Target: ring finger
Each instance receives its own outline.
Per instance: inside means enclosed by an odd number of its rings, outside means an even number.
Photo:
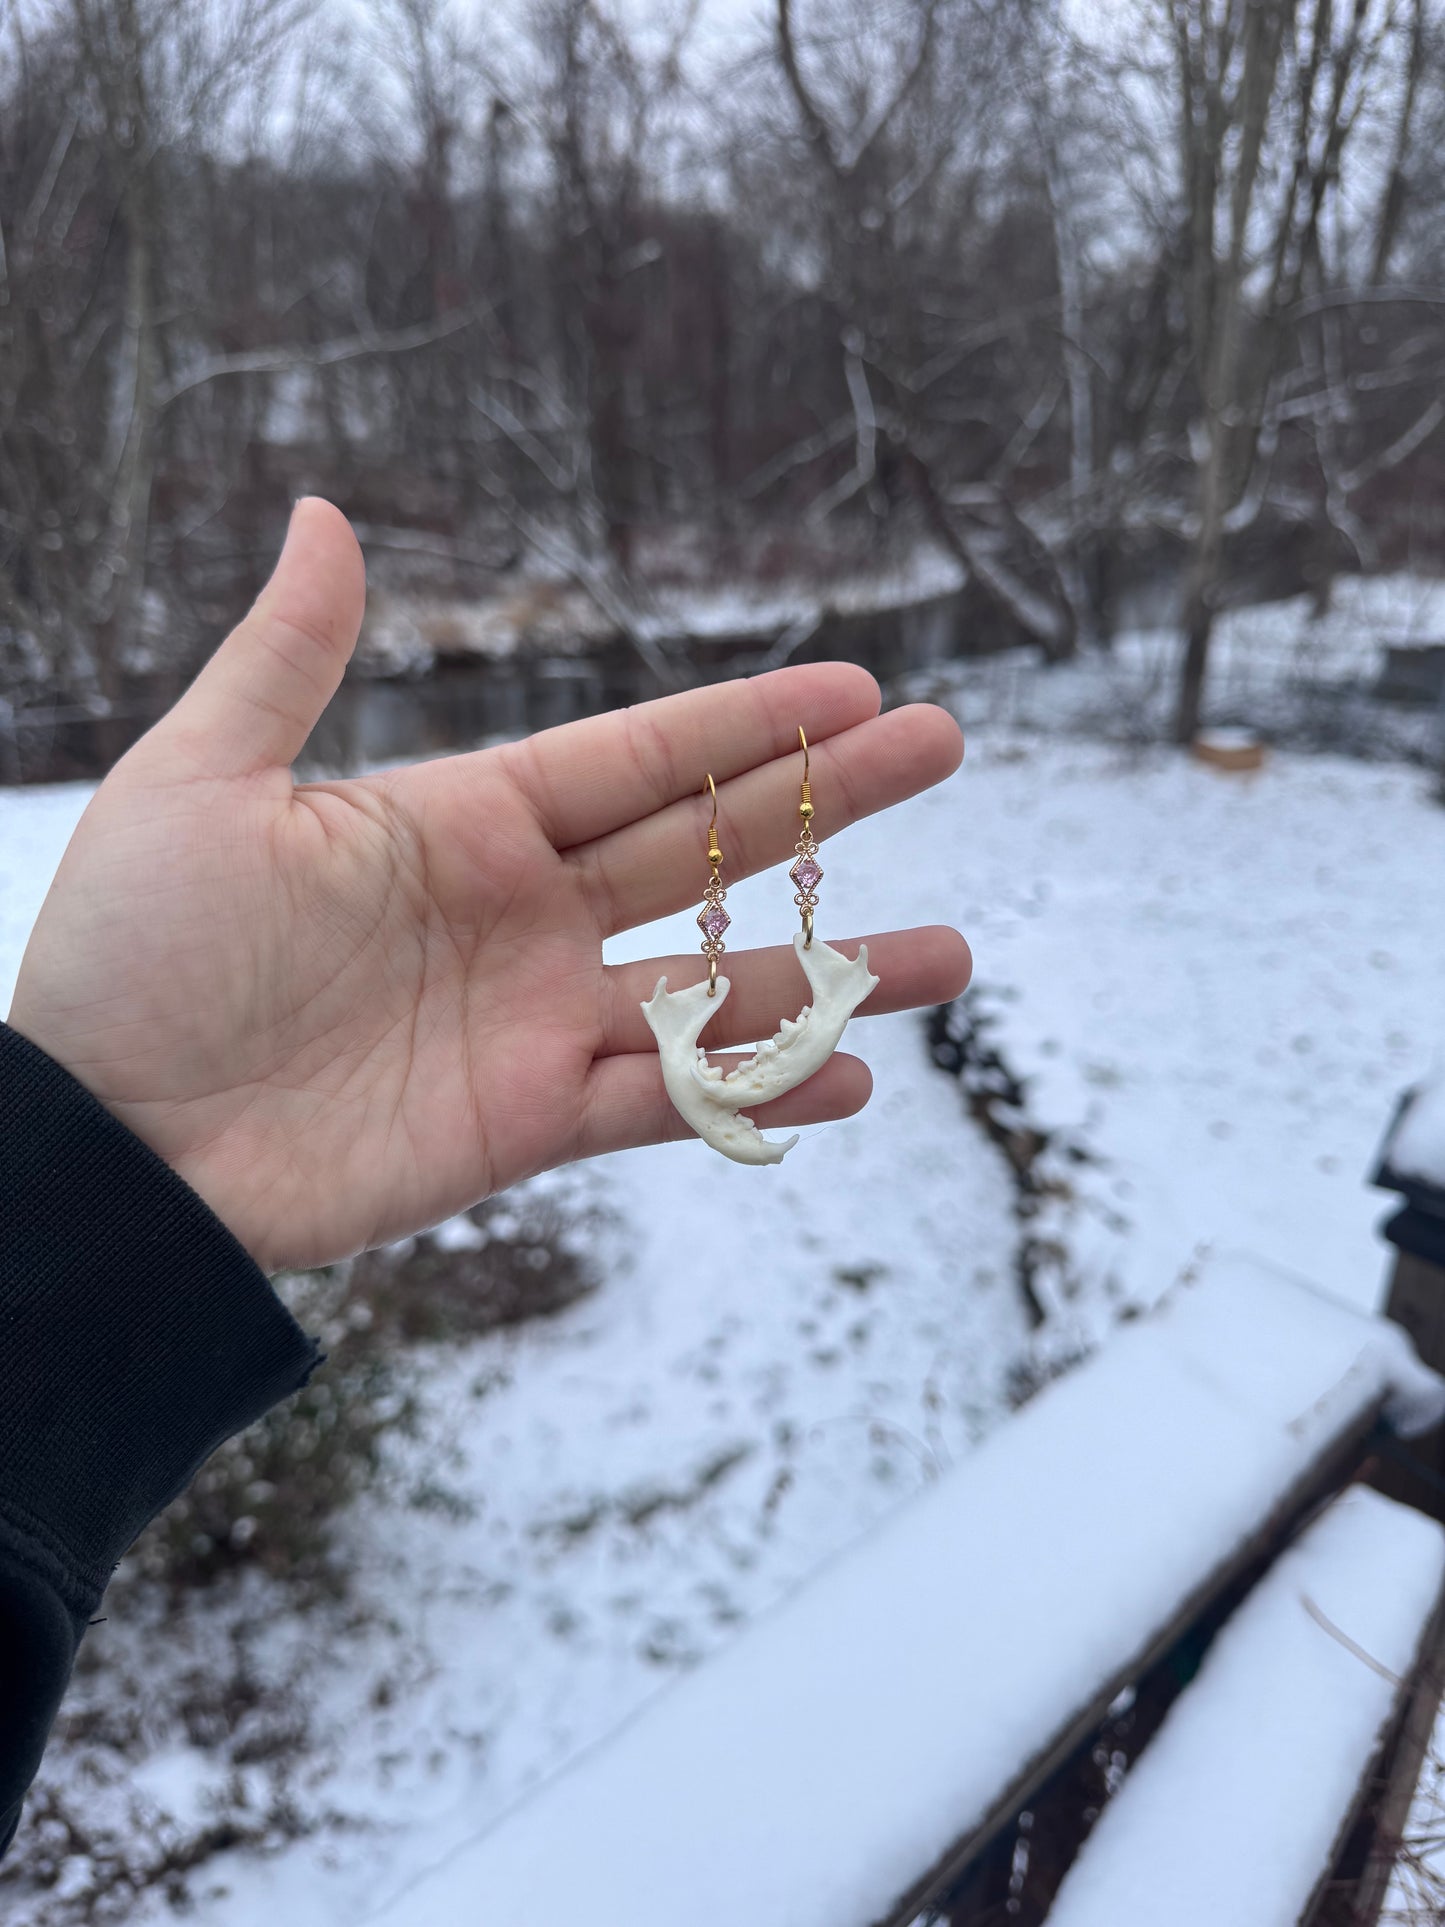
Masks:
[[[859,1017],[948,1002],[966,987],[972,966],[968,946],[958,932],[940,925],[840,941],[837,947],[850,957],[856,955],[859,940],[867,943],[870,966],[881,982],[858,1009]],[[772,1034],[782,1015],[792,1016],[808,990],[791,945],[739,952],[722,960],[721,971],[730,979],[730,993],[707,1028],[708,1049],[750,1043]],[[645,1052],[656,1047],[640,1006],[664,976],[673,991],[702,980],[707,965],[694,953],[609,966],[605,974],[604,1040],[601,1054]]]

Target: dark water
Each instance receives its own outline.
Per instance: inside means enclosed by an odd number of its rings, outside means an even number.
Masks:
[[[332,773],[442,752],[495,738],[522,735],[667,693],[667,687],[626,639],[617,638],[584,653],[518,652],[509,658],[441,658],[425,676],[384,680],[349,675],[311,738],[306,763]],[[981,623],[961,592],[898,608],[847,615],[829,613],[796,647],[769,636],[679,638],[662,646],[679,687],[737,678],[788,662],[849,660],[868,668],[885,686],[899,676],[961,656],[991,653],[1018,640]],[[180,688],[155,681],[133,687],[110,715],[93,717],[73,708],[32,715],[13,728],[0,727],[0,784],[97,778],[170,706]]]

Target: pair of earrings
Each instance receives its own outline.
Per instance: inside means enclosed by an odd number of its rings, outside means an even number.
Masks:
[[[724,906],[715,786],[709,774],[703,791],[714,799],[707,852],[711,873],[698,919],[709,967],[706,980],[674,993],[668,991],[665,976],[641,1008],[657,1039],[665,1088],[675,1108],[705,1142],[734,1161],[757,1165],[778,1163],[798,1139],[765,1139],[741,1107],[767,1103],[796,1087],[819,1070],[836,1047],[852,1013],[880,980],[868,968],[866,945],[852,961],[813,934],[818,884],[824,875],[818,860],[806,738],[799,728],[804,764],[799,812],[802,828],[790,873],[802,921],[792,943],[814,996],[794,1020],[784,1018],[778,1032],[729,1073],[710,1063],[698,1040],[702,1030],[728,995],[731,983],[717,971],[730,919]]]
[[[810,779],[810,752],[802,725],[797,728],[804,761],[798,812],[802,828],[796,847],[796,859],[788,874],[795,887],[794,903],[800,908],[804,950],[812,947],[817,886],[823,875],[812,825],[814,813]],[[713,807],[708,832],[707,858],[712,870],[697,921],[703,933],[702,951],[708,960],[708,997],[715,997],[718,972],[718,959],[725,950],[723,938],[732,921],[723,905],[727,890],[719,878],[723,855],[717,840],[717,796],[713,776],[707,773],[703,794],[710,794]]]

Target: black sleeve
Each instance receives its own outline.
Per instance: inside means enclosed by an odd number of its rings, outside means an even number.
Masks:
[[[252,1259],[193,1191],[51,1059],[7,1026],[0,1025],[0,1853],[9,1845],[82,1637],[116,1563],[145,1525],[183,1488],[212,1449],[304,1384],[319,1357]]]

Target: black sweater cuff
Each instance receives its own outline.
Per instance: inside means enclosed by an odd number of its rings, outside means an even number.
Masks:
[[[319,1356],[248,1254],[192,1190],[62,1068],[19,1034],[0,1024],[0,1543],[52,1587],[75,1617],[93,1610],[117,1561],[146,1524],[177,1494],[213,1449],[305,1383]]]

